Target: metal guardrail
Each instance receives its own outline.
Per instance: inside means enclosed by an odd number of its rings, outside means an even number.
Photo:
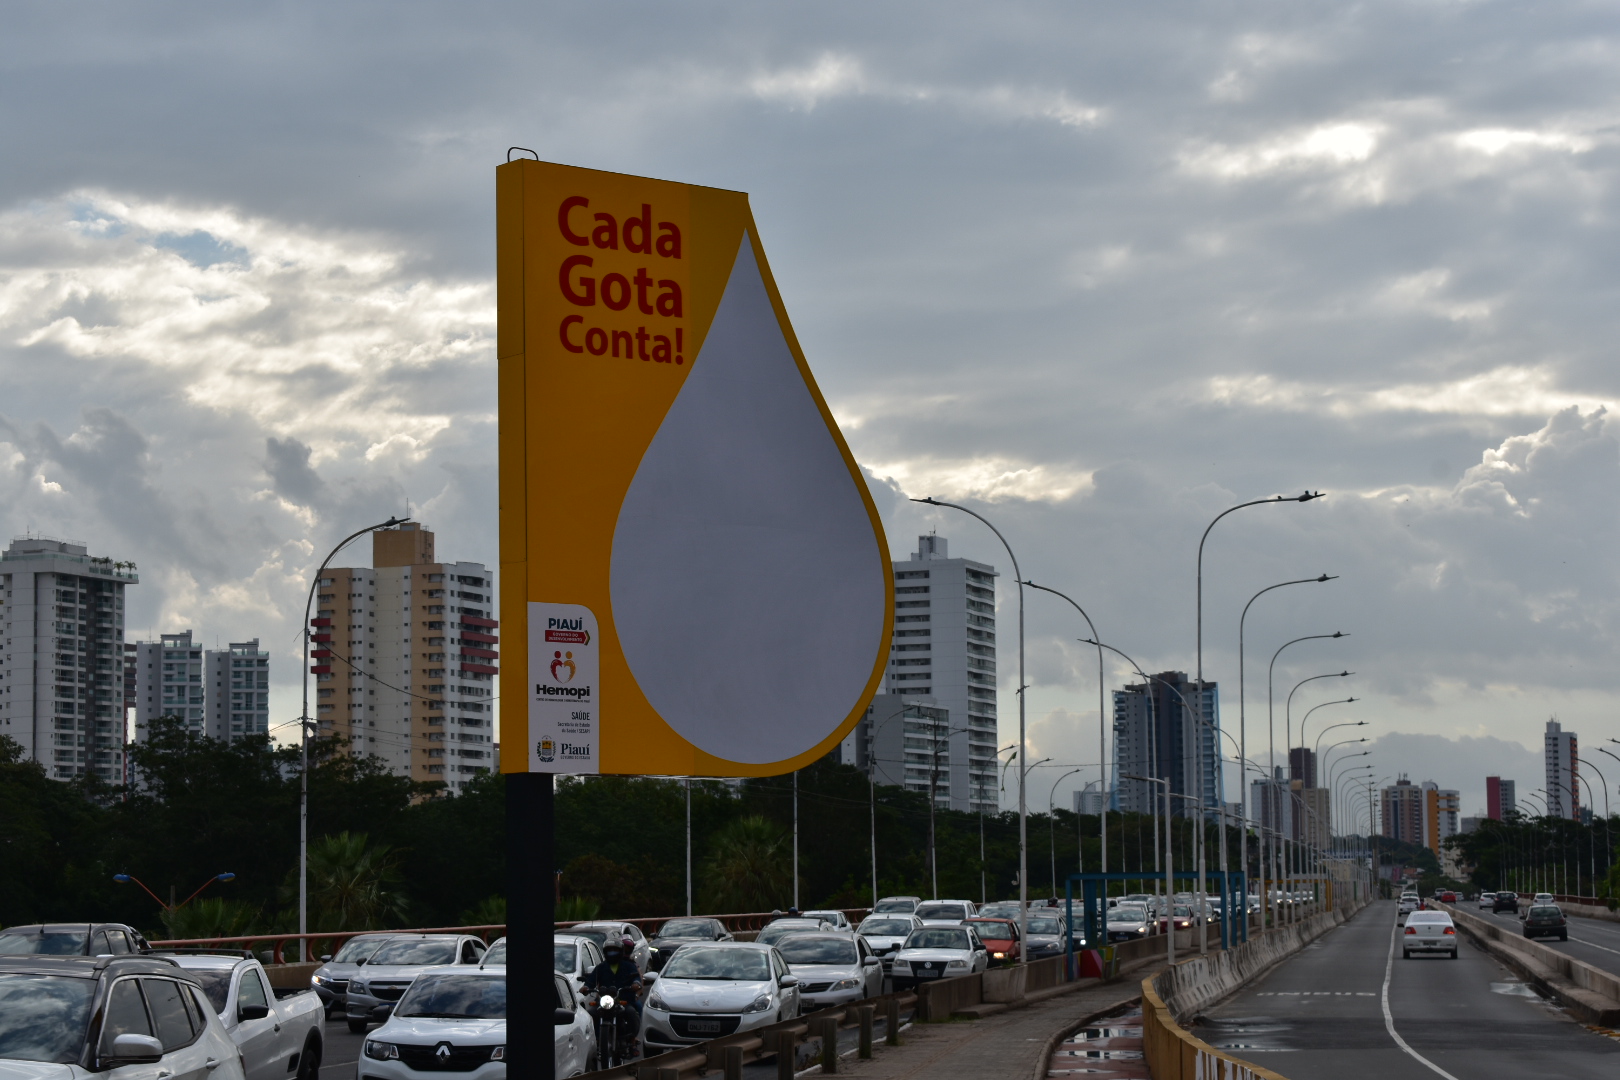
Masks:
[[[898,1034],[906,1008],[918,1005],[917,994],[906,992],[869,999],[846,1006],[830,1007],[790,1020],[677,1049],[610,1069],[586,1073],[584,1080],[679,1080],[717,1070],[728,1080],[741,1080],[744,1065],[775,1056],[778,1066],[778,1080],[792,1080],[797,1070],[799,1045],[813,1038],[822,1039],[821,1067],[824,1074],[838,1071],[837,1031],[843,1028],[860,1028],[858,1052],[864,1059],[872,1056],[876,1017],[881,1013],[885,1020],[885,1043],[899,1046]]]

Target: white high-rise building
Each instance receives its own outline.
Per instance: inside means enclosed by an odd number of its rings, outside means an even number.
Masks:
[[[42,538],[19,538],[0,557],[0,632],[4,650],[0,655],[0,732],[21,744],[25,759],[40,763],[52,778],[67,780],[88,774],[116,783],[123,778],[125,737],[123,647],[126,585],[139,583],[132,564],[89,555],[83,543]]]
[[[352,751],[380,758],[393,772],[421,781],[443,781],[452,793],[495,767],[494,706],[497,646],[493,575],[483,563],[435,561],[434,533],[411,523],[373,533],[373,568],[329,568],[318,584],[311,671],[315,678],[314,706],[320,734],[349,738]]]
[[[999,804],[996,764],[997,721],[995,568],[972,560],[948,558],[946,539],[930,534],[919,537],[918,550],[906,561],[893,563],[895,583],[895,623],[884,690],[889,694],[931,702],[946,710],[951,722],[948,794],[939,792],[939,804],[971,812],[997,812]]]
[[[134,709],[134,741],[144,742],[150,734],[150,722],[156,717],[169,716],[182,720],[187,731],[224,741],[234,741],[246,735],[269,733],[268,679],[270,654],[260,649],[258,639],[230,643],[226,650],[204,650],[189,631],[160,635],[160,640],[125,644],[126,684],[131,689],[125,704]]]
[[[1544,739],[1545,775],[1545,789],[1549,816],[1579,820],[1581,805],[1578,774],[1578,739],[1575,733],[1563,731],[1558,721],[1551,719],[1547,722]]]

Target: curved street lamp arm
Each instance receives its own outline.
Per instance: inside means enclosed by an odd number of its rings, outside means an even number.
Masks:
[[[1321,740],[1327,732],[1343,726],[1367,726],[1370,721],[1350,721],[1329,725],[1320,732],[1316,741],[1315,750],[1319,758],[1320,756],[1320,746]]]
[[[1301,729],[1301,750],[1306,746],[1305,726],[1311,714],[1318,709],[1332,705],[1352,703],[1359,699],[1352,696],[1345,699],[1339,699],[1322,703],[1312,707],[1302,718]],[[1321,740],[1319,735],[1318,742]]]

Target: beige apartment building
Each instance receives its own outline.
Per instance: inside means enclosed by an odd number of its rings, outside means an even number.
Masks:
[[[318,583],[316,612],[312,620],[311,672],[315,679],[314,708],[320,734],[347,737],[354,751],[380,759],[393,772],[422,781],[443,781],[452,793],[495,766],[494,701],[499,658],[493,575],[483,563],[437,561],[434,533],[413,523],[373,533],[372,568],[329,568]]]

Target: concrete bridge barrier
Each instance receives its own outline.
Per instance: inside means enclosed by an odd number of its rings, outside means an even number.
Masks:
[[[1540,989],[1557,999],[1574,1015],[1585,1022],[1607,1027],[1620,1026],[1620,977],[1523,936],[1517,927],[1510,927],[1463,912],[1450,905],[1442,905],[1461,931],[1478,941],[1484,948]]]

